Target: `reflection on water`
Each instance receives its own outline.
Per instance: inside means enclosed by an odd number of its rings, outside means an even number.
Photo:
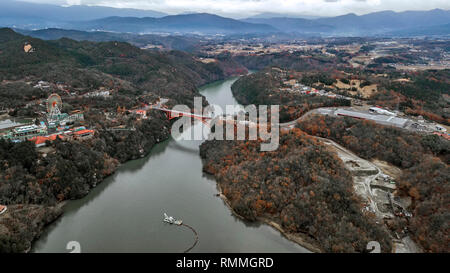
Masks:
[[[201,141],[191,141],[170,139],[155,146],[150,154],[144,158],[128,162],[119,167],[118,171],[101,183],[85,198],[68,202],[63,216],[49,227],[46,233],[34,244],[33,252],[68,252],[65,245],[70,241],[80,241],[82,252],[181,252],[192,245],[194,238],[190,230],[166,224],[162,222],[164,212],[179,218],[196,229],[199,235],[199,242],[191,252],[305,252],[306,250],[282,237],[279,232],[265,225],[243,221],[233,215],[221,199],[215,196],[217,189],[215,181],[209,176],[202,173],[202,164],[198,152]],[[231,79],[202,87],[201,92],[210,102],[223,106],[227,104],[236,104],[229,87],[237,79]],[[197,125],[182,134],[189,134],[191,130],[202,129]]]

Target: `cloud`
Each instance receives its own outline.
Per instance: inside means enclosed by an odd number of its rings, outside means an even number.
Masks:
[[[437,8],[446,9],[450,9],[450,1],[446,0],[429,0],[425,1],[421,0],[21,0],[24,1],[70,5],[76,4],[109,6],[119,8],[125,8],[148,9],[166,12],[171,14],[189,11],[215,13],[225,15],[234,15],[242,17],[250,16],[259,13],[266,12],[296,14],[326,16],[334,16],[349,13],[363,14],[371,12],[386,10],[402,11],[407,10],[427,10]]]
[[[67,0],[67,5],[81,5],[81,0]]]

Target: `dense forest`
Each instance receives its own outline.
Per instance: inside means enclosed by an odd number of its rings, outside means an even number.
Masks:
[[[399,184],[400,190],[399,194],[413,197],[414,204],[412,204],[413,216],[409,226],[414,238],[426,251],[438,253],[447,253],[450,251],[449,247],[450,217],[450,198],[449,194],[450,190],[450,166],[435,157],[425,156],[422,163],[404,171]]]
[[[107,155],[76,142],[68,142],[56,141],[52,144],[53,152],[50,152],[44,156],[37,152],[33,142],[23,142],[15,144],[2,140],[0,142],[1,167],[0,186],[0,203],[8,205],[11,204],[54,204],[58,201],[82,197],[103,178],[113,172],[117,163]]]
[[[143,50],[124,42],[92,42],[84,41],[80,42],[65,38],[53,41],[45,41],[16,33],[9,28],[0,29],[0,80],[15,81],[22,80],[28,82],[42,80],[55,83],[59,82],[67,85],[72,92],[81,93],[97,89],[101,86],[116,90],[131,91],[142,93],[153,93],[163,97],[169,97],[179,103],[191,105],[194,96],[198,94],[196,87],[209,82],[226,78],[231,75],[245,73],[247,69],[228,58],[223,58],[223,62],[220,61],[206,64],[196,60],[192,55],[179,51],[168,51],[163,52]],[[34,52],[25,52],[23,48],[26,43],[33,47]]]
[[[396,128],[378,125],[372,122],[346,118],[337,118],[326,116],[314,116],[310,119],[302,121],[296,126],[309,134],[332,139],[354,152],[362,158],[383,160],[403,169],[403,173],[398,182],[398,195],[412,197],[411,211],[414,213],[408,227],[413,237],[426,251],[435,252],[450,252],[448,238],[449,234],[450,212],[449,208],[450,200],[450,169],[448,165],[450,161],[450,141],[436,135],[421,135]]]
[[[13,109],[20,108],[28,102],[37,99],[43,99],[48,97],[49,93],[38,88],[34,88],[26,83],[20,82],[14,82],[10,83],[0,84],[0,109]],[[29,113],[32,115],[35,113]]]
[[[400,102],[399,106],[400,110],[404,111],[408,114],[417,115],[421,115],[429,119],[446,124],[450,124],[450,115],[448,111],[450,107],[450,70],[432,70],[416,72],[409,75],[410,81],[403,82],[395,81],[391,81],[383,83],[383,87],[388,90],[398,93],[397,98],[400,98]]]
[[[10,206],[9,217],[1,217],[0,222],[1,231],[0,238],[0,252],[25,252],[30,246],[32,241],[39,235],[44,225],[52,221],[62,213],[57,213],[52,209],[57,203],[66,199],[79,198],[87,194],[90,189],[115,170],[117,162],[106,154],[94,150],[83,144],[67,142],[55,141],[52,145],[53,152],[43,155],[37,152],[33,142],[25,142],[14,144],[0,139],[0,203]],[[25,213],[20,213],[13,209],[20,205]]]
[[[339,143],[363,158],[368,159],[377,158],[385,161],[402,168],[409,168],[418,164],[422,161],[422,157],[427,154],[440,157],[447,165],[450,161],[450,142],[436,135],[421,135],[393,127],[379,125],[372,122],[349,118],[339,118],[327,116],[316,115],[308,119],[299,122],[297,126],[301,129],[309,134],[331,139]]]
[[[172,35],[168,36],[161,35],[147,34],[117,33],[113,32],[104,32],[98,31],[92,32],[51,28],[32,31],[22,29],[18,29],[19,33],[41,39],[46,40],[56,40],[64,37],[79,41],[91,41],[95,42],[108,41],[115,41],[128,42],[138,47],[144,47],[149,44],[156,45],[160,45],[173,50],[180,50],[188,52],[192,52],[198,49],[201,41],[198,37],[176,36]]]
[[[0,253],[19,253],[31,250],[31,242],[40,235],[46,225],[50,223],[60,215],[62,214],[62,210],[60,206],[32,205],[12,205],[8,207],[8,213],[2,215],[0,219],[0,226],[1,230],[0,235]]]
[[[351,176],[337,156],[316,140],[298,129],[280,135],[280,148],[273,152],[259,152],[259,141],[206,141],[201,145],[200,154],[204,161],[204,171],[214,175],[223,193],[229,201],[232,208],[240,215],[251,221],[262,217],[278,223],[286,232],[305,236],[322,250],[328,252],[364,252],[368,242],[373,240],[380,241],[383,252],[390,252],[392,247],[388,232],[381,226],[376,224],[374,218],[369,214],[363,214],[361,200],[354,194]]]

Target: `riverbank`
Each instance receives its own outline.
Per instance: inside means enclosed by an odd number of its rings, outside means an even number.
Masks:
[[[0,253],[19,252],[29,252],[32,246],[32,242],[39,238],[45,228],[59,218],[63,213],[63,208],[66,202],[62,202],[54,206],[34,205],[26,204],[10,205],[5,213],[0,216]]]
[[[324,251],[319,248],[319,246],[311,242],[308,242],[307,236],[308,235],[299,233],[297,234],[293,234],[286,231],[277,223],[272,220],[265,218],[258,218],[258,220],[266,224],[271,226],[277,230],[284,236],[288,239],[306,248],[312,252],[317,253],[321,253]]]
[[[262,217],[258,217],[257,220],[261,223],[268,225],[272,227],[278,231],[287,239],[305,248],[314,253],[319,253],[323,252],[319,247],[311,242],[307,242],[307,235],[301,234],[294,234],[286,232],[279,224],[274,221],[267,218]],[[219,196],[234,216],[244,221],[249,221],[236,212],[232,207],[229,200],[227,198],[222,192],[221,186],[217,183],[217,187],[219,191]]]

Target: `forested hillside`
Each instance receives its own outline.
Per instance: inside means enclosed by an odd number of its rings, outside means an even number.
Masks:
[[[201,146],[200,154],[204,160],[204,171],[213,174],[232,208],[240,215],[251,221],[261,218],[269,219],[279,224],[287,233],[302,234],[325,252],[364,252],[368,242],[373,240],[380,241],[383,252],[390,252],[391,243],[388,233],[368,214],[362,214],[361,200],[354,194],[351,176],[337,156],[316,140],[297,128],[287,133],[283,133],[280,138],[280,148],[272,152],[259,152],[259,141],[206,141]]]
[[[428,119],[445,124],[450,124],[450,114],[448,110],[450,107],[450,69],[444,70],[432,70],[416,72],[409,75],[412,80],[404,82],[394,81],[385,82],[383,85],[386,90],[394,91],[399,94],[395,100],[395,101],[399,101],[398,97],[400,97],[400,101],[399,108],[408,114],[415,115],[421,115]],[[381,95],[380,97],[375,96],[374,99],[379,98],[382,104],[389,103],[388,101],[384,102]]]
[[[0,58],[0,81],[5,80],[13,81],[22,80],[42,80],[52,82],[61,82],[75,89],[94,89],[104,85],[125,92],[137,90],[140,94],[150,92],[165,97],[169,97],[182,103],[192,103],[193,95],[198,94],[195,87],[212,81],[222,79],[234,73],[233,68],[231,69],[218,63],[205,64],[194,59],[192,55],[178,51],[160,52],[142,50],[127,43],[114,41],[97,43],[84,41],[79,42],[65,38],[54,41],[46,41],[18,34],[9,29],[0,29]],[[30,44],[34,52],[24,52],[24,44]],[[128,81],[130,85],[121,84],[120,80]],[[243,68],[236,66],[239,70]]]
[[[413,237],[426,251],[435,252],[446,252],[450,251],[448,241],[450,212],[449,208],[450,198],[449,194],[450,190],[450,141],[436,135],[421,135],[404,131],[400,129],[378,125],[371,122],[345,118],[337,118],[325,116],[315,116],[310,119],[302,121],[296,126],[310,134],[332,139],[354,152],[361,157],[368,159],[378,159],[386,161],[403,169],[403,173],[399,180],[399,186],[398,195],[411,197],[412,201],[411,208],[414,216],[408,225]]]
[[[250,69],[259,70],[266,68],[268,66],[276,66],[299,71],[325,70],[335,68],[339,64],[345,64],[345,62],[340,62],[339,57],[326,57],[322,55],[320,51],[313,52],[312,50],[311,55],[300,52],[295,52],[291,53],[287,52],[266,54],[254,56],[250,55],[249,56],[243,55],[234,57],[235,60]]]

